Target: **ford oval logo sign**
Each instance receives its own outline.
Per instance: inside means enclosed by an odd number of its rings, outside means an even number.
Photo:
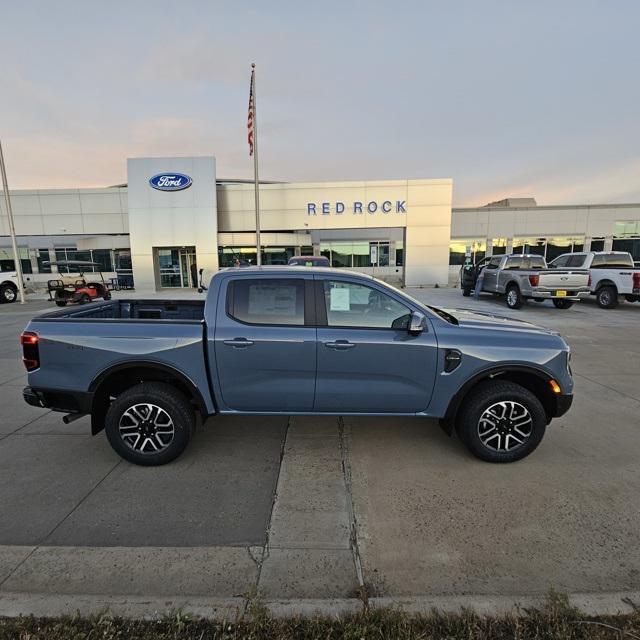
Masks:
[[[163,191],[178,191],[188,188],[192,183],[192,179],[187,175],[179,173],[163,173],[153,176],[149,181],[150,185],[155,189]]]

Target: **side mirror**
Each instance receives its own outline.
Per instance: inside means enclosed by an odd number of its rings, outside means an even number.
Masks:
[[[424,331],[427,327],[427,319],[425,315],[419,312],[413,312],[411,315],[408,331],[411,335],[418,335]]]

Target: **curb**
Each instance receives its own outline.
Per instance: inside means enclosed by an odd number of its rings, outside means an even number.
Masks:
[[[106,613],[124,618],[157,619],[177,611],[196,617],[220,621],[234,621],[242,617],[251,600],[243,597],[216,598],[181,596],[169,597],[116,595],[52,594],[36,594],[0,592],[0,617],[16,617],[20,616],[53,617],[68,615],[90,616]],[[369,607],[377,608],[394,607],[410,614],[427,614],[437,611],[455,613],[465,610],[472,610],[481,615],[517,614],[524,610],[542,606],[546,600],[546,595],[495,596],[485,595],[420,596],[376,597],[368,599]],[[363,601],[351,598],[333,599],[308,599],[258,600],[273,616],[279,618],[300,616],[305,617],[319,616],[334,617],[358,613],[363,610]],[[640,604],[640,591],[569,594],[569,603],[588,615],[611,615],[634,612],[634,607],[630,602]]]

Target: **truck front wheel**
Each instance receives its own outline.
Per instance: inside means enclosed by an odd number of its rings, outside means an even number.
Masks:
[[[112,448],[123,458],[135,464],[148,466],[165,464],[177,458],[185,449],[192,435],[195,424],[194,410],[185,396],[171,385],[157,382],[140,383],[125,391],[112,402],[107,412],[105,420],[105,431]]]
[[[0,287],[0,302],[5,303],[11,303],[16,301],[18,292],[17,287],[11,284],[5,284]]]
[[[527,456],[535,450],[544,435],[547,422],[544,408],[536,396],[527,389],[513,382],[492,380],[482,383],[470,392],[463,405],[456,421],[456,430],[461,440],[475,456],[485,461],[501,463],[514,462]]]

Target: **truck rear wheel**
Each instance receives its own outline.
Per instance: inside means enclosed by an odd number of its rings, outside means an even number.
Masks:
[[[536,396],[527,389],[513,382],[492,380],[481,383],[466,398],[456,421],[456,430],[461,440],[475,456],[485,461],[501,463],[514,462],[527,456],[535,450],[544,436],[547,422],[544,408]]]
[[[508,307],[512,309],[520,309],[523,305],[525,301],[521,294],[520,290],[518,286],[513,284],[507,288],[505,296],[506,302]]]
[[[598,290],[596,294],[596,298],[598,305],[602,308],[607,309],[611,309],[615,308],[618,304],[618,294],[616,288],[612,286],[607,285],[602,287]]]
[[[568,309],[572,307],[574,303],[574,301],[560,298],[554,298],[553,301],[554,306],[559,309]]]
[[[135,464],[147,466],[166,464],[179,456],[185,449],[192,435],[195,424],[194,410],[185,396],[171,385],[157,382],[140,383],[126,391],[112,402],[107,412],[105,420],[105,431],[112,448],[123,458]]]

